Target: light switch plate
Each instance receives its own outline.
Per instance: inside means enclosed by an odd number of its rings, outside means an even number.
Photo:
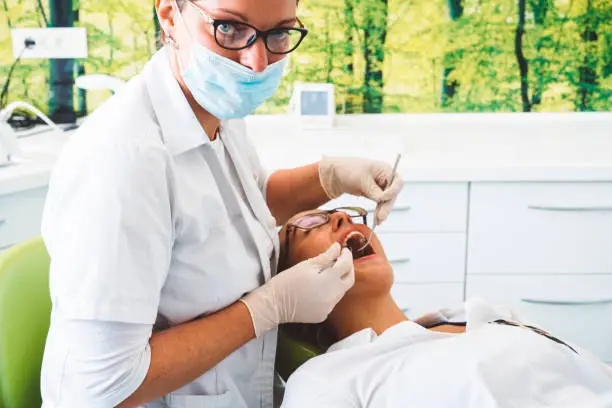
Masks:
[[[18,28],[12,30],[12,36],[13,54],[16,59],[23,52],[21,59],[48,59],[87,58],[87,36],[86,29],[82,27],[68,28],[61,28]],[[25,43],[27,39],[33,40],[36,44],[24,51]]]

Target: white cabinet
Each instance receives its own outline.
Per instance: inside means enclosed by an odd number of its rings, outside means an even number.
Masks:
[[[612,362],[612,182],[582,182],[570,183],[516,182],[512,183],[472,183],[470,195],[470,208],[468,236],[466,296],[480,296],[515,308],[553,334],[592,351],[605,361]]]
[[[394,210],[389,216],[386,222],[381,225],[377,232],[409,232],[413,233],[428,232],[466,232],[468,196],[467,198],[468,183],[406,183],[394,206]]]
[[[40,230],[42,215],[47,189],[47,187],[22,191],[17,193],[0,196],[0,251],[14,244],[35,236],[40,235]]]
[[[551,274],[612,273],[612,183],[473,183],[471,190],[468,266],[467,274],[503,274],[508,273],[531,274]]]
[[[592,352],[604,361],[612,362],[612,275],[478,275],[467,277],[466,296],[482,296],[491,301],[511,307],[535,325],[568,342],[573,343]]]
[[[377,234],[387,257],[394,269],[396,283],[430,282],[453,282],[462,283],[464,279],[465,261],[465,244],[466,237],[464,233],[389,233],[385,232]]]

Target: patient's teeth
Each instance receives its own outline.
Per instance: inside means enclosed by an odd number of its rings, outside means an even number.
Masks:
[[[353,231],[347,235],[342,244],[343,247],[348,247],[348,243],[350,239],[356,236],[358,236],[359,240],[362,244],[366,242],[366,238],[361,232],[357,231]]]

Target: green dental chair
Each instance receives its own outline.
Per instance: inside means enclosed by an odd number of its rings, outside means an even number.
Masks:
[[[40,407],[42,403],[40,393],[40,373],[45,342],[49,326],[51,307],[48,283],[49,257],[41,238],[34,238],[10,248],[0,254],[0,408],[29,408]]]

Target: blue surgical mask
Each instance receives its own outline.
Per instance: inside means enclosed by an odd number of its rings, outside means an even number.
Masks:
[[[186,68],[182,66],[180,59],[177,55],[182,77],[186,85],[198,104],[215,117],[222,119],[242,118],[251,113],[273,95],[278,88],[287,60],[286,58],[270,65],[262,73],[257,73],[238,63],[222,56],[197,43],[192,37],[191,57]],[[179,12],[178,17],[189,32],[189,30]]]

